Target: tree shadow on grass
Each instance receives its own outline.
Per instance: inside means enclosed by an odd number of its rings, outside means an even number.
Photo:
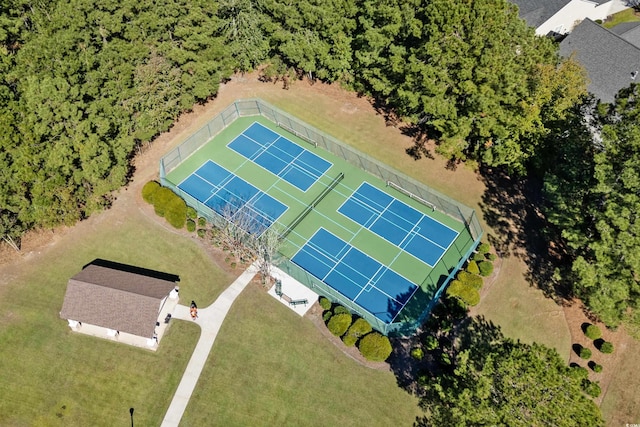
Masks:
[[[557,266],[563,269],[565,252],[559,243],[550,242],[545,232],[550,229],[542,211],[543,206],[542,185],[541,180],[533,177],[523,177],[513,178],[504,169],[483,167],[480,172],[486,187],[480,206],[487,224],[495,231],[487,238],[500,256],[514,256],[523,260],[528,267],[525,277],[529,284],[542,290],[546,296],[565,304],[572,298],[570,287],[554,278]]]

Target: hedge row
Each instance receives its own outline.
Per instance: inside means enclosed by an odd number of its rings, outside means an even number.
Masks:
[[[353,346],[357,343],[361,354],[368,360],[375,361],[384,361],[389,357],[392,351],[392,347],[388,337],[374,331],[369,322],[362,318],[356,318],[355,322],[351,313],[347,308],[340,305],[333,306],[330,300],[324,297],[320,297],[319,302],[320,306],[324,309],[323,318],[330,332],[334,335],[342,338],[343,343],[347,346]]]
[[[156,181],[151,181],[146,183],[142,190],[142,195],[143,199],[154,206],[154,210],[156,214],[163,217],[174,227],[179,229],[184,227],[187,217],[187,207],[183,199],[178,196],[169,189],[161,186]]]

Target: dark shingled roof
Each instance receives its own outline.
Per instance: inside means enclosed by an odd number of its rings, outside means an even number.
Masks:
[[[60,316],[64,319],[70,319],[140,336],[152,338],[162,301],[175,287],[177,283],[134,273],[91,264],[69,280]]]
[[[634,45],[640,48],[640,22],[625,22],[627,23],[622,23],[610,29],[613,32]]]
[[[640,71],[640,49],[614,33],[597,24],[591,20],[585,19],[560,44],[560,55],[567,57],[575,53],[575,58],[586,68],[590,81],[588,90],[603,102],[610,103],[614,102],[616,94],[622,89],[628,87],[631,83],[640,82],[640,75],[633,79],[634,72]]]
[[[517,5],[519,9],[519,16],[526,21],[529,26],[537,28],[553,16],[572,0],[511,0],[511,2]],[[601,2],[595,1],[596,4]]]

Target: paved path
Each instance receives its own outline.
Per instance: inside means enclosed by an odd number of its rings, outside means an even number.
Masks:
[[[226,315],[234,301],[255,275],[257,271],[256,265],[252,265],[239,276],[216,300],[212,305],[198,310],[198,317],[196,321],[202,329],[200,337],[174,396],[162,422],[161,427],[174,427],[178,426],[200,375],[203,369],[214,342]],[[191,321],[189,306],[178,305],[173,315],[174,318]]]

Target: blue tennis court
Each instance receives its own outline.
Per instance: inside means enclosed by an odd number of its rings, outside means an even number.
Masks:
[[[277,133],[258,123],[254,123],[228,144],[228,147],[267,170],[305,192],[333,165],[327,161]]]
[[[281,216],[287,210],[287,206],[263,192],[236,175],[210,160],[208,160],[199,168],[178,185],[179,188],[219,214],[229,219],[240,217],[248,218],[250,221],[245,222],[249,232],[260,234]]]
[[[394,197],[368,183],[364,182],[344,203],[338,210],[342,214],[402,249],[432,267],[437,263],[457,236],[458,232],[400,201]]]
[[[372,258],[323,228],[320,228],[293,257],[292,261],[320,280],[357,304],[385,323],[391,323],[417,290],[417,286],[394,271]]]

